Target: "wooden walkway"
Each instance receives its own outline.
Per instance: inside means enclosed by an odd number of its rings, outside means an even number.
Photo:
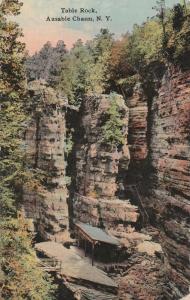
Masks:
[[[92,265],[86,260],[80,256],[73,250],[67,249],[61,244],[54,242],[50,241],[36,244],[35,248],[37,252],[42,254],[46,257],[56,262],[56,265],[52,266],[61,277],[66,280],[76,284],[80,281],[80,285],[89,286],[89,285],[95,288],[100,289],[106,290],[109,292],[117,293],[118,285],[109,277],[108,277],[106,273]]]

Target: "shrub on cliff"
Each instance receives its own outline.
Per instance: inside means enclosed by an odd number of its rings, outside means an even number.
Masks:
[[[0,299],[25,300],[25,299],[36,300],[50,300],[54,299],[53,295],[55,291],[55,287],[52,283],[52,281],[48,275],[39,267],[37,259],[34,250],[32,250],[31,242],[31,238],[27,230],[27,225],[24,220],[20,218],[21,219],[12,219],[0,221],[0,229],[1,233],[0,240]]]
[[[110,95],[110,107],[106,115],[107,119],[105,123],[102,127],[102,142],[111,146],[115,146],[117,147],[124,144],[125,143],[125,139],[123,135],[122,129],[123,125],[124,125],[122,119],[121,121],[121,116],[119,111],[119,107],[117,103],[117,95],[113,93],[113,94]]]

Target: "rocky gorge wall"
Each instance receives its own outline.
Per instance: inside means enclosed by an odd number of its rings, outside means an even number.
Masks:
[[[131,160],[130,164],[135,166],[138,167],[147,157],[148,152],[147,137],[147,131],[148,123],[147,125],[148,111],[147,97],[145,94],[142,85],[138,82],[134,88],[134,89],[132,97],[126,99],[126,105],[128,106],[129,110],[129,127],[128,140],[130,152]]]
[[[151,129],[151,140],[149,152],[149,159],[152,171],[149,177],[150,186],[149,187],[149,196],[146,203],[155,225],[160,229],[161,234],[160,238],[169,266],[169,277],[171,281],[169,285],[172,290],[180,291],[178,297],[188,293],[190,278],[189,245],[190,247],[190,71],[183,72],[173,67],[164,76],[158,96],[153,100],[152,111],[152,115],[153,125]]]
[[[190,274],[189,254],[190,232],[190,128],[190,72],[171,67],[166,73],[162,80],[158,95],[154,98],[151,106],[147,113],[147,101],[143,102],[146,97],[146,93],[134,91],[134,95],[126,101],[129,107],[129,145],[131,142],[130,153],[132,160],[129,169],[128,176],[134,184],[140,183],[141,189],[141,200],[152,225],[158,228],[160,232],[159,240],[163,248],[165,256],[165,271],[167,272],[168,282],[165,287],[165,294],[168,299],[178,299],[188,293]],[[147,132],[147,136],[145,138],[145,132]],[[137,150],[141,147],[141,151]]]

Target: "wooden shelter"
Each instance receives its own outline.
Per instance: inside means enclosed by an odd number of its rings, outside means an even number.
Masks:
[[[119,242],[117,239],[110,236],[104,231],[101,229],[87,224],[81,223],[76,223],[75,226],[78,243],[79,243],[80,239],[84,240],[85,242],[85,257],[87,253],[87,240],[92,246],[92,266],[94,263],[94,253],[95,247],[96,245],[105,244],[111,245],[117,247],[121,244]]]

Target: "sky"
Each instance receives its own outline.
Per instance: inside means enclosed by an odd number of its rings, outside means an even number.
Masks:
[[[85,41],[91,39],[99,32],[101,28],[107,28],[118,37],[120,35],[132,30],[134,24],[140,24],[148,18],[153,16],[156,12],[153,8],[156,4],[156,0],[23,0],[23,6],[21,10],[21,14],[15,18],[22,28],[24,35],[23,39],[30,54],[32,54],[42,48],[42,47],[48,40],[55,46],[58,40],[63,40],[67,46],[67,48],[71,48],[74,42],[79,38]],[[90,17],[95,21],[93,22],[75,21],[72,19],[75,15],[81,18]],[[64,21],[60,22],[52,21],[47,21],[48,16],[50,18],[63,17],[70,18],[70,21]],[[77,10],[77,13],[62,13],[61,8],[73,8]],[[97,13],[80,13],[80,8],[89,9],[93,8]],[[166,5],[171,7],[180,0],[166,0]],[[96,21],[97,16],[101,16],[102,21]],[[109,21],[106,21],[106,16],[109,17]]]

